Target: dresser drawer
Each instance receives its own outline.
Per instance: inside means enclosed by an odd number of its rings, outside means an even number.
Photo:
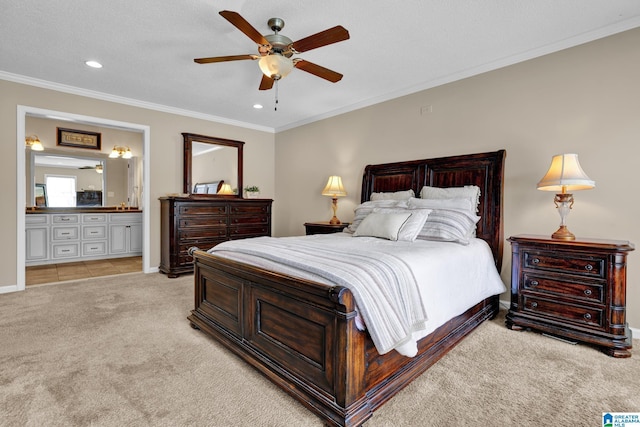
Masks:
[[[178,206],[178,211],[179,215],[223,215],[227,213],[227,208],[226,204],[210,206],[212,205],[209,205],[183,204]]]
[[[230,238],[233,239],[252,237],[265,236],[270,236],[270,226],[250,225],[239,225],[237,226],[232,226],[230,229]]]
[[[523,273],[522,285],[525,291],[529,291],[552,294],[558,296],[562,296],[578,300],[583,300],[598,303],[604,303],[604,283],[585,283],[573,281],[568,281],[562,280],[557,277],[551,278],[533,274]]]
[[[179,230],[178,235],[180,240],[187,240],[191,243],[197,240],[219,238],[223,238],[227,236],[227,227],[201,227],[199,228],[193,228],[183,229]]]
[[[549,253],[533,251],[524,251],[523,256],[524,268],[559,272],[571,274],[577,274],[592,277],[605,278],[606,270],[606,259],[602,257],[581,257],[574,253],[570,254],[562,253]]]
[[[231,217],[230,221],[231,225],[254,224],[268,224],[270,219],[269,215],[263,215],[241,216],[235,216]]]
[[[197,217],[184,217],[179,220],[179,228],[197,227],[201,227],[214,226],[225,227],[227,223],[227,219],[226,216],[201,216]]]
[[[529,295],[524,295],[523,300],[523,312],[528,313],[556,318],[561,321],[574,323],[594,328],[602,328],[604,325],[604,317],[603,315],[604,309],[568,304],[564,304],[556,301],[551,301],[541,298],[534,297]]]
[[[252,214],[259,213],[265,213],[265,214],[270,212],[270,205],[262,203],[260,204],[243,203],[231,206],[231,214],[239,214],[248,213]]]

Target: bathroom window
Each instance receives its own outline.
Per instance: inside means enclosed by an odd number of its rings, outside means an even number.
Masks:
[[[49,207],[76,207],[76,176],[48,175],[45,176]]]

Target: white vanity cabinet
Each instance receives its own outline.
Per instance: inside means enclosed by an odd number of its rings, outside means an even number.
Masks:
[[[99,212],[97,213],[59,213],[27,214],[25,223],[26,237],[26,255],[25,260],[27,266],[75,261],[113,258],[142,255],[142,212],[123,212],[119,213]]]

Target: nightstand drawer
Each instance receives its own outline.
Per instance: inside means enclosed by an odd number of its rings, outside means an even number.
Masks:
[[[602,328],[604,325],[603,309],[593,308],[561,303],[540,298],[533,297],[528,295],[524,295],[523,300],[523,308],[525,313],[533,313],[536,315],[542,315],[556,318],[562,321],[566,321],[580,324],[586,326],[598,328]]]
[[[574,254],[552,253],[548,253],[533,251],[524,251],[523,256],[524,268],[542,270],[553,271],[571,274],[573,273],[591,277],[605,278],[605,271],[606,259],[597,257],[586,257],[582,258]]]
[[[586,283],[576,282],[575,280],[569,281],[560,280],[556,277],[552,279],[538,275],[523,273],[523,287],[525,291],[529,291],[553,294],[558,296],[598,303],[604,303],[604,284]]]

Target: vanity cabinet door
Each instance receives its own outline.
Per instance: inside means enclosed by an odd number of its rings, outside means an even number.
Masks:
[[[48,236],[49,230],[47,225],[42,227],[26,228],[26,261],[48,260],[49,256],[49,251]]]

